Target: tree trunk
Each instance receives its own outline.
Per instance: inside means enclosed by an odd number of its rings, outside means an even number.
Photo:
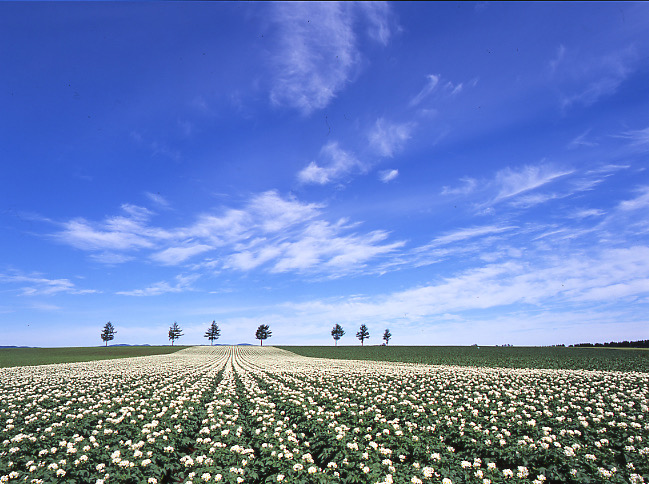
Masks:
[[[263,339],[260,339],[260,346],[263,346]]]

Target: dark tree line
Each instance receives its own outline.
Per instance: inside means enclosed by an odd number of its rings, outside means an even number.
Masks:
[[[627,341],[626,340],[619,342],[595,343],[581,343],[573,345],[570,345],[570,347],[610,347],[633,348],[649,348],[649,340]]]

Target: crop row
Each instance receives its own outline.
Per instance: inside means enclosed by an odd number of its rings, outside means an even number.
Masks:
[[[529,483],[649,482],[649,374],[559,370],[529,370],[417,365],[305,358],[274,348],[232,347],[191,348],[171,355],[87,363],[15,368],[0,370],[0,482],[130,482],[169,483],[173,482],[410,483],[428,482],[489,484],[503,482]]]

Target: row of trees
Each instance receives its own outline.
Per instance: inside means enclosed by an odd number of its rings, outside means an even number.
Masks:
[[[210,342],[212,346],[220,336],[221,332],[217,323],[213,321],[204,335]],[[256,339],[260,340],[260,345],[263,346],[263,341],[273,335],[269,325],[261,324],[257,329],[255,335]],[[107,347],[108,342],[113,340],[117,332],[110,321],[104,326],[101,336]],[[176,321],[170,326],[168,336],[173,347],[175,341],[179,339],[183,334],[181,328]],[[370,334],[366,325],[362,324],[355,336],[361,341],[362,347],[365,340],[370,338]],[[332,329],[331,334],[335,342],[336,347],[337,343],[345,333],[345,332],[340,324],[336,324]],[[387,328],[382,336],[387,346],[392,335]]]
[[[369,331],[366,325],[362,324],[355,336],[361,341],[361,345],[364,346],[364,340],[369,339],[370,335]],[[342,328],[340,324],[336,324],[332,329],[331,334],[335,342],[335,346],[337,346],[337,343],[345,333],[344,329]],[[384,341],[387,346],[392,335],[389,330],[390,329],[385,329],[383,336]]]
[[[101,334],[101,338],[107,347],[108,342],[113,340],[117,332],[111,322],[109,320],[104,327]],[[211,345],[219,338],[221,333],[220,329],[215,321],[213,321],[206,332],[204,336],[210,341]],[[258,327],[255,335],[260,341],[263,347],[263,341],[273,335],[268,325],[263,324]],[[175,341],[183,335],[181,328],[175,320],[171,327],[170,325],[168,336],[173,346]]]

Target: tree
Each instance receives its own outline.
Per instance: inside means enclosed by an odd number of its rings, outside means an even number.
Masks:
[[[383,336],[383,340],[385,341],[386,346],[387,346],[392,335],[391,334],[389,330],[390,329],[386,329]]]
[[[369,339],[370,335],[366,325],[362,324],[359,329],[359,332],[356,333],[356,337],[361,341],[362,347],[365,339]]]
[[[212,345],[213,345],[213,341],[219,338],[220,334],[220,330],[216,322],[214,320],[211,325],[208,329],[204,336],[210,340],[211,344]]]
[[[257,328],[256,333],[256,339],[259,339],[260,341],[261,346],[263,346],[263,340],[264,340],[272,336],[272,332],[269,328],[269,325],[262,324]]]
[[[332,336],[335,341],[335,345],[337,346],[337,342],[345,333],[345,332],[342,327],[338,324],[336,324],[333,328],[331,332]]]
[[[173,326],[170,327],[169,332],[169,340],[171,340],[173,346],[175,340],[180,338],[183,334],[180,327],[179,327],[177,322],[174,322]]]
[[[116,333],[115,329],[111,322],[109,321],[105,325],[101,334],[101,339],[105,342],[107,347],[108,340],[109,341],[113,340]]]

